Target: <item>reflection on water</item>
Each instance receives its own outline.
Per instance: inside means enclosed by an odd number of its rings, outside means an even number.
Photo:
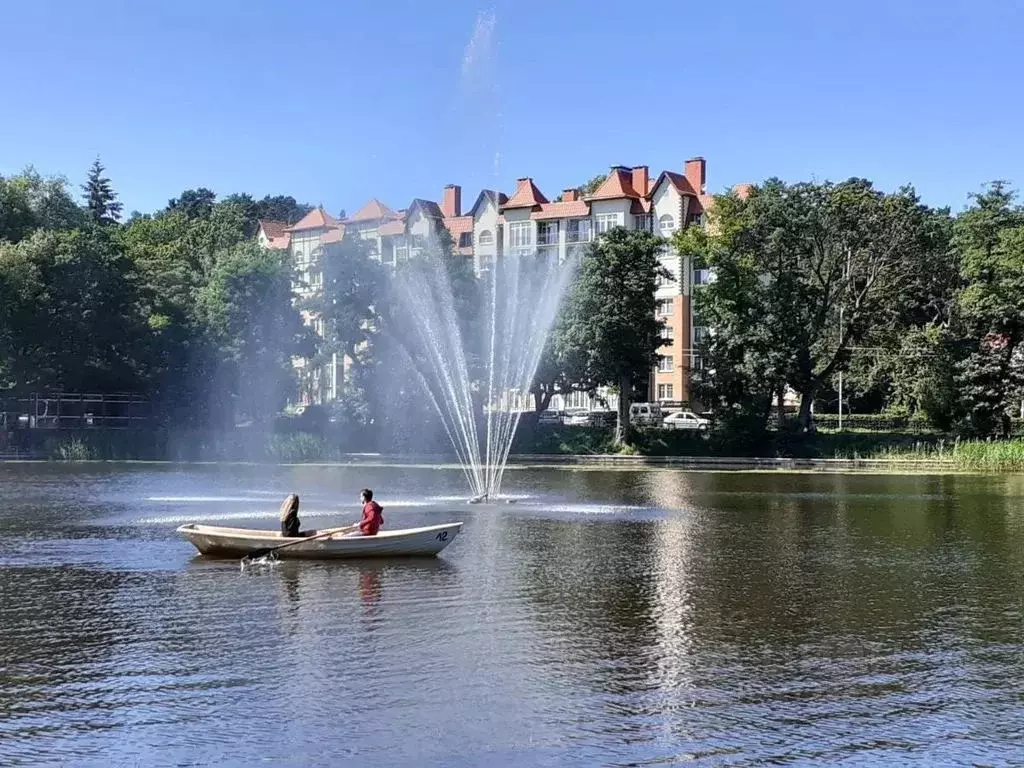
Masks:
[[[692,473],[679,471],[514,470],[505,483],[520,503],[476,508],[461,503],[459,471],[418,468],[170,468],[99,466],[0,465],[0,677],[0,763],[78,764],[514,765],[797,764],[1006,764],[1019,760],[1024,718],[1021,633],[1024,616],[1024,480],[1020,477]],[[364,484],[379,489],[390,527],[464,519],[464,532],[438,559],[280,563],[241,571],[237,561],[203,559],[173,533],[178,520],[234,519],[268,528],[280,497],[297,489],[322,526],[348,522],[359,513],[352,500]]]

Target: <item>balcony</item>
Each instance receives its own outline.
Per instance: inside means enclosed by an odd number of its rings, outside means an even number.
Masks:
[[[695,326],[693,329],[694,344],[700,344],[707,340],[710,336],[710,328],[703,326]]]

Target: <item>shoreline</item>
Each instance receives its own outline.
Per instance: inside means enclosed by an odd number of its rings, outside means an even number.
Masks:
[[[812,458],[672,456],[653,456],[602,454],[513,454],[508,457],[507,469],[556,468],[622,470],[647,468],[674,469],[685,471],[746,472],[820,472],[863,473],[900,471],[918,474],[1011,474],[1016,470],[982,470],[961,468],[951,459],[876,458],[854,459]],[[260,466],[325,467],[348,466],[460,469],[460,465],[449,456],[435,455],[343,454],[336,459],[299,462],[209,460],[68,460],[37,458],[0,458],[0,464],[95,464],[213,466]]]

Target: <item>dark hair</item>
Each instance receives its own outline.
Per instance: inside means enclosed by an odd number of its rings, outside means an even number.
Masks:
[[[366,498],[367,501],[372,500],[373,496],[373,491],[367,488],[361,489],[361,496]]]

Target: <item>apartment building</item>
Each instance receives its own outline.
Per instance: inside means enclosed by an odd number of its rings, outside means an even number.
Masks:
[[[511,196],[491,190],[481,190],[468,210],[463,211],[461,186],[449,185],[442,190],[441,202],[415,198],[406,208],[395,210],[373,198],[351,216],[337,221],[319,207],[290,228],[274,222],[260,222],[259,241],[268,247],[288,249],[297,269],[300,295],[316,291],[323,282],[317,266],[321,247],[355,235],[369,241],[373,256],[391,267],[415,257],[432,235],[446,229],[451,235],[456,253],[472,259],[478,275],[486,271],[503,253],[546,251],[564,259],[575,255],[600,233],[616,227],[651,231],[668,239],[680,228],[701,224],[710,201],[705,189],[706,160],[699,157],[685,161],[681,172],[666,170],[653,177],[646,166],[613,166],[600,186],[587,196],[572,188],[563,190],[558,200],[551,202],[529,177],[519,178]],[[690,401],[690,371],[699,363],[693,351],[704,330],[693,317],[691,299],[694,288],[709,279],[708,271],[697,269],[667,243],[661,259],[671,276],[657,286],[657,315],[665,324],[662,360],[650,376],[650,399],[671,403]],[[336,398],[344,372],[344,361],[333,361],[326,371],[309,377],[316,382],[309,396],[313,402]],[[551,407],[593,407],[590,397],[582,393],[566,399],[556,398]],[[306,321],[323,333],[317,317],[307,316]]]

